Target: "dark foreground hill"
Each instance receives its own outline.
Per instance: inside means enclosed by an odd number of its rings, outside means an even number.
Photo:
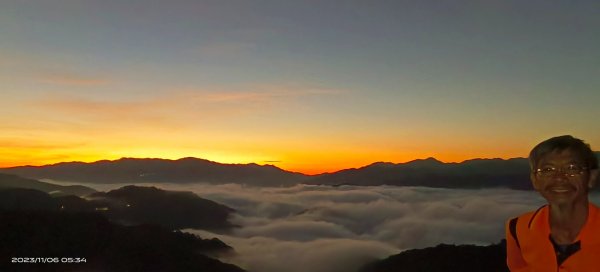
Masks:
[[[233,254],[232,249],[217,239],[205,240],[196,236],[151,225],[123,226],[112,223],[98,213],[83,213],[48,211],[12,211],[0,210],[0,271],[130,271],[200,271],[223,272],[242,272],[243,270],[233,265],[224,263],[211,257],[223,254]],[[42,257],[46,262],[54,260],[58,263],[40,263]]]
[[[61,195],[69,195],[84,196],[96,192],[94,189],[79,185],[62,186],[39,181],[31,179],[23,178],[15,175],[7,174],[0,174],[0,188],[22,188],[33,189],[48,193],[56,196]]]
[[[437,246],[423,249],[418,249],[408,250],[396,255],[391,256],[383,260],[370,263],[364,266],[359,272],[395,272],[399,271],[406,272],[452,272],[456,271],[465,272],[509,272],[506,263],[506,252],[505,239],[500,244],[496,244],[488,246],[462,245],[451,245],[441,244]]]
[[[89,196],[95,203],[104,204],[100,209],[107,208],[103,211],[109,218],[129,224],[149,223],[157,224],[174,229],[193,228],[206,229],[215,231],[226,230],[234,226],[228,222],[228,216],[236,210],[213,201],[201,198],[191,192],[166,191],[153,187],[126,186],[119,189],[110,191],[105,193],[100,191]],[[70,205],[76,208],[77,205]]]
[[[124,224],[131,225],[148,223],[155,224],[171,229],[195,228],[216,231],[227,231],[233,226],[228,220],[229,215],[235,211],[228,207],[206,199],[201,198],[190,192],[180,192],[166,191],[152,187],[127,186],[107,193],[100,192],[90,195],[91,199],[86,199],[75,196],[62,196],[54,197],[43,192],[31,189],[13,188],[0,188],[0,210],[29,210],[75,212],[92,212],[99,213],[110,219]]]

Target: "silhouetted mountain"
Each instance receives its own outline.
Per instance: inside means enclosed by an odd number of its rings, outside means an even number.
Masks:
[[[55,211],[76,212],[93,212],[97,211],[97,207],[103,207],[107,205],[104,202],[98,201],[89,201],[80,197],[71,195],[67,196],[54,196],[38,190],[33,189],[15,188],[0,188],[0,210],[19,211]]]
[[[375,186],[380,185],[411,186],[420,186],[440,188],[480,188],[503,187],[514,189],[527,190],[533,190],[529,176],[529,164],[527,158],[497,159],[477,159],[469,160],[459,163],[444,163],[432,158],[422,160],[415,160],[410,162],[397,164],[380,162],[356,169],[350,169],[315,176],[305,183],[311,184]],[[600,158],[600,152],[595,152],[596,156]]]
[[[288,186],[301,183],[319,185],[344,185],[375,186],[380,185],[419,186],[445,188],[479,188],[502,187],[528,190],[532,189],[529,179],[529,166],[526,158],[499,159],[475,159],[457,163],[444,163],[432,158],[404,163],[396,163],[379,162],[357,169],[351,169],[311,176],[286,171],[270,165],[261,166],[254,164],[222,164],[200,159],[190,158],[175,160],[151,159],[131,159],[127,158],[114,161],[100,161],[93,163],[70,162],[38,167],[26,166],[0,169],[0,172],[12,173],[31,178],[43,178],[67,181],[103,183],[119,183],[172,182],[176,183],[205,182],[216,184],[233,183],[263,186]],[[595,153],[600,158],[600,152]]]
[[[31,179],[23,178],[15,175],[5,174],[0,174],[0,188],[24,188],[33,189],[41,191],[55,195],[71,195],[84,196],[96,192],[94,189],[83,186],[78,185],[64,186],[52,184]]]
[[[107,209],[103,211],[109,218],[129,224],[149,223],[156,224],[175,229],[192,228],[215,230],[224,230],[233,226],[228,221],[229,215],[235,211],[228,207],[206,199],[201,198],[191,192],[182,192],[166,191],[153,187],[126,186],[119,189],[110,191],[106,193],[100,192],[90,195],[90,198],[97,203],[100,209]],[[70,205],[77,205],[75,202]]]
[[[206,199],[201,198],[190,192],[174,192],[161,190],[153,187],[145,187],[128,186],[106,193],[100,192],[90,195],[88,200],[75,196],[65,196],[53,197],[43,192],[31,189],[13,188],[0,189],[0,210],[56,211],[71,212],[97,212],[112,220],[129,225],[149,223],[173,229],[195,228],[216,231],[228,231],[233,225],[228,220],[229,215],[235,211],[228,207]]]
[[[368,186],[381,185],[412,186],[420,186],[444,188],[477,188],[504,187],[516,189],[530,189],[528,161],[523,158],[516,158],[507,160],[499,159],[477,159],[465,161],[461,163],[444,163],[432,158],[396,164],[390,163],[376,163],[357,169],[349,169],[316,176],[306,183],[313,184],[342,185],[342,184]]]
[[[272,165],[242,164],[223,164],[195,158],[185,158],[177,160],[124,158],[114,161],[103,160],[92,163],[70,162],[44,166],[25,166],[0,169],[0,172],[15,174],[25,177],[39,179],[48,179],[86,183],[155,183],[159,182],[180,183],[205,182],[214,184],[233,183],[261,186],[270,186],[293,185],[301,182],[306,177],[299,173],[285,171]]]
[[[451,245],[441,244],[437,246],[423,249],[418,249],[408,250],[396,255],[391,256],[383,260],[373,262],[366,265],[358,271],[363,272],[440,272],[457,271],[466,272],[509,272],[506,263],[506,252],[505,239],[499,244],[487,246],[461,245]]]
[[[0,211],[0,271],[145,271],[200,271],[223,272],[242,272],[243,270],[233,265],[224,263],[208,256],[217,256],[221,254],[233,254],[232,249],[217,239],[205,240],[193,235],[150,225],[124,227],[110,222],[98,213],[78,213],[42,211]],[[57,263],[44,264],[36,263],[11,263],[13,257],[27,257],[58,258]],[[64,263],[58,260],[62,258],[84,258],[86,262],[74,263]]]
[[[34,189],[14,188],[0,188],[0,210],[12,210],[16,211],[27,210],[54,211],[58,211],[60,206],[57,200],[46,193]]]

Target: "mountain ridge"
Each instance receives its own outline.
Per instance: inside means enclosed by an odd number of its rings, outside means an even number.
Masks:
[[[486,246],[466,245],[458,245],[438,244],[437,246],[420,249],[412,249],[404,251],[398,254],[389,256],[383,259],[371,262],[360,268],[358,272],[396,272],[400,266],[403,272],[418,272],[422,271],[435,272],[457,271],[468,272],[479,272],[483,271],[498,272],[509,272],[506,263],[506,242],[503,238],[499,243]]]
[[[101,160],[94,162],[63,162],[49,165],[37,166],[21,166],[5,168],[0,168],[0,172],[12,174],[34,179],[48,179],[84,183],[146,183],[163,182],[184,183],[205,182],[214,184],[233,183],[240,183],[261,186],[275,186],[296,184],[306,176],[302,174],[284,170],[272,165],[259,165],[254,163],[242,164],[224,164],[198,158],[188,157],[175,160],[152,158],[131,158],[125,157],[117,160]]]
[[[245,270],[237,266],[217,260],[220,256],[236,254],[234,249],[218,239],[203,239],[195,235],[150,224],[126,226],[110,221],[99,213],[40,210],[0,210],[0,230],[4,235],[0,235],[0,271],[7,271],[203,271],[226,272],[244,272]],[[75,260],[70,262],[38,263],[15,264],[9,261],[15,257],[39,257]]]
[[[454,162],[446,163],[432,157],[414,160],[403,163],[377,162],[358,168],[343,169],[335,172],[310,175],[285,170],[273,165],[260,165],[255,163],[239,164],[224,164],[203,159],[188,157],[175,160],[152,158],[125,158],[115,160],[103,160],[89,163],[79,162],[65,162],[42,166],[24,166],[5,168],[0,168],[0,173],[14,174],[32,179],[49,179],[61,181],[71,181],[81,183],[129,183],[133,184],[150,183],[197,183],[222,184],[233,183],[254,186],[293,186],[298,184],[319,185],[346,185],[369,186],[387,185],[402,186],[419,186],[439,188],[469,188],[474,189],[499,187],[523,190],[533,190],[529,178],[529,164],[527,158],[481,158],[471,159],[458,163]],[[596,156],[600,157],[600,152],[595,152]]]
[[[11,174],[6,174],[0,173],[0,189],[5,188],[14,188],[35,189],[47,193],[55,195],[71,195],[84,196],[96,192],[94,189],[87,187],[79,185],[70,185],[66,186],[53,184],[32,179],[26,178]]]

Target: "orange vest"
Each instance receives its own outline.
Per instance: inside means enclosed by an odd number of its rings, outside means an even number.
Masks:
[[[562,264],[558,265],[556,252],[550,238],[549,213],[549,206],[544,206],[536,211],[526,213],[515,219],[507,221],[506,228],[507,252],[507,264],[511,272],[551,272],[555,271],[566,272],[596,272],[600,271],[600,209],[594,205],[590,203],[588,211],[588,219],[575,240],[580,242],[580,249],[565,259]]]

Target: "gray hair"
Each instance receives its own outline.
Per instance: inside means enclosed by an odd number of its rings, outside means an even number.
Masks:
[[[551,138],[544,141],[535,146],[531,151],[529,155],[529,162],[531,171],[535,170],[541,158],[550,153],[557,151],[571,150],[577,154],[580,158],[584,160],[585,166],[589,169],[598,169],[598,159],[588,144],[587,144],[582,140],[569,135],[564,135]]]

